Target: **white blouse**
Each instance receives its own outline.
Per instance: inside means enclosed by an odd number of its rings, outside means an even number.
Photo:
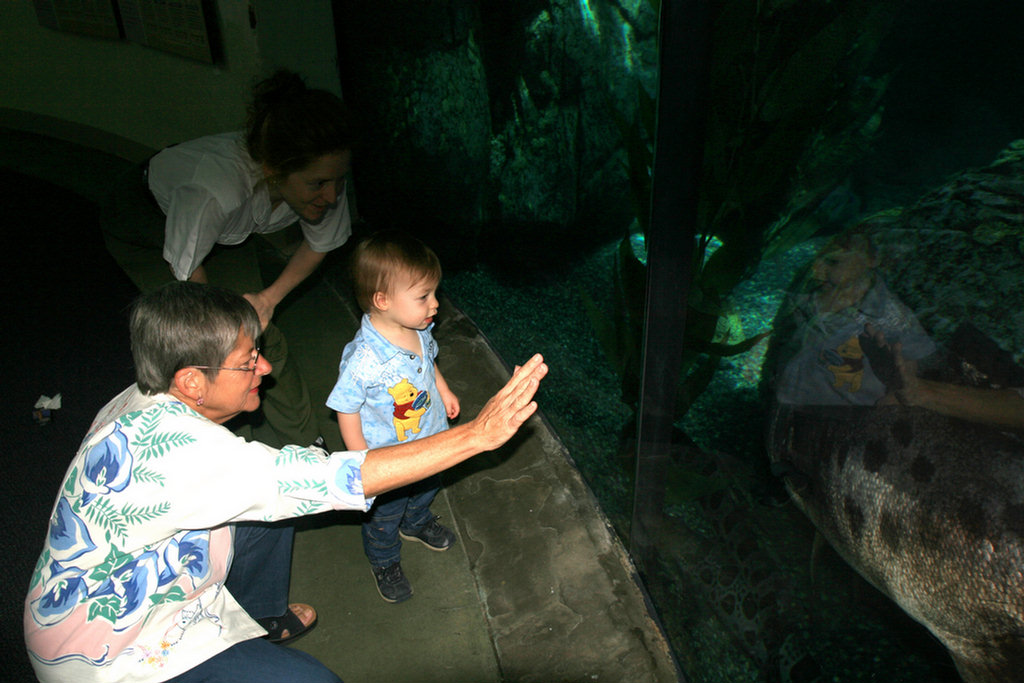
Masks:
[[[163,256],[170,264],[176,278],[186,280],[208,255],[215,244],[230,245],[240,244],[252,233],[263,234],[277,231],[299,222],[305,240],[314,251],[324,253],[341,246],[352,233],[347,196],[344,192],[315,224],[300,218],[284,201],[273,210],[261,166],[248,155],[240,131],[203,137],[166,148],[150,159],[148,174],[149,188],[167,218]]]

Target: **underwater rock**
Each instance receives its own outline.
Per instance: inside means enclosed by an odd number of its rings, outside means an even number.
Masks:
[[[507,225],[585,226],[592,244],[602,235],[618,235],[633,216],[619,130],[615,124],[617,112],[631,119],[637,107],[637,86],[655,89],[657,15],[649,3],[582,3],[571,0],[524,0],[480,3],[463,0],[417,3],[394,0],[340,3],[337,9],[342,78],[346,97],[367,125],[358,169],[360,212],[372,225],[413,228],[439,252],[446,267],[472,261],[477,248],[500,249],[500,230]]]
[[[1024,461],[1021,440],[995,429],[912,408],[814,407],[777,406],[773,415],[768,443],[771,460],[784,471],[791,497],[833,547],[861,575],[935,635],[947,647],[963,679],[971,683],[993,683],[1019,680],[1024,667],[1024,480]]]
[[[1010,144],[989,167],[965,170],[920,198],[913,206],[869,218],[880,256],[880,270],[885,273],[887,284],[914,312],[933,338],[940,343],[947,341],[961,322],[969,321],[1015,355],[1019,363],[1024,346],[1024,315],[1018,303],[1024,299],[1024,163],[1024,140]]]

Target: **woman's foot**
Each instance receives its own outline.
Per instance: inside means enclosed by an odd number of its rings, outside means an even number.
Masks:
[[[288,609],[283,615],[276,617],[261,618],[256,620],[268,633],[265,637],[268,641],[281,644],[292,641],[309,632],[317,625],[318,616],[314,608],[307,604],[298,603],[289,605]]]

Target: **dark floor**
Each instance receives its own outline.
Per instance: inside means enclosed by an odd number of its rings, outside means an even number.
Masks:
[[[678,676],[664,640],[649,613],[628,558],[546,420],[536,417],[515,444],[450,471],[434,510],[457,529],[461,543],[444,555],[410,547],[402,560],[417,592],[410,602],[390,606],[379,599],[358,542],[358,529],[350,515],[322,515],[302,522],[294,556],[292,594],[320,609],[320,627],[296,646],[319,657],[348,681],[675,681]],[[0,576],[7,591],[0,614],[12,626],[0,635],[0,656],[7,681],[33,680],[20,637],[21,602],[61,476],[96,410],[133,379],[126,335],[126,310],[134,290],[102,249],[94,201],[128,165],[120,159],[41,136],[5,131],[0,138],[0,199],[8,222],[8,247],[0,257],[15,301],[6,307],[3,320],[11,332],[3,343],[5,392],[0,428],[13,448],[7,451],[0,499],[7,519],[15,520]],[[355,330],[357,315],[340,283],[339,262],[329,261],[324,275],[276,314],[315,396],[324,395],[334,382],[339,349]],[[445,301],[437,332],[447,379],[462,400],[463,414],[471,417],[507,376],[507,369],[469,319]],[[40,427],[31,417],[39,395],[62,394],[63,404],[51,423]],[[321,427],[331,446],[341,446],[334,421],[325,407]]]
[[[96,222],[96,207],[73,193],[5,169],[0,169],[0,204],[8,221],[9,246],[0,253],[0,262],[12,297],[4,308],[3,323],[9,332],[2,340],[4,390],[0,429],[8,446],[3,456],[5,475],[0,483],[0,499],[5,519],[12,520],[0,576],[6,589],[2,609],[3,622],[11,625],[0,633],[6,681],[32,680],[21,642],[21,602],[47,527],[47,521],[63,472],[94,414],[118,387],[132,382],[131,360],[127,342],[125,308],[134,294],[131,283],[118,271],[103,249]],[[52,396],[61,393],[63,406],[48,425],[38,426],[33,419],[33,408],[40,395]]]

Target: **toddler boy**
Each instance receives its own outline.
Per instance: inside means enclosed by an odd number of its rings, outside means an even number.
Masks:
[[[913,369],[916,362],[932,354],[936,347],[911,310],[889,291],[876,269],[878,264],[877,250],[866,228],[859,226],[832,239],[820,252],[811,266],[811,291],[796,295],[786,308],[776,331],[782,345],[775,395],[781,403],[804,405],[875,405],[895,388],[895,370],[884,365],[885,356],[873,353],[879,338],[901,343],[903,360]]]
[[[448,419],[457,417],[461,407],[435,364],[438,348],[431,331],[438,308],[436,293],[441,277],[441,267],[435,253],[416,238],[398,231],[384,231],[367,238],[355,248],[352,265],[355,294],[364,313],[359,331],[343,351],[337,381],[326,403],[336,411],[341,434],[349,450],[377,448],[436,434],[448,428]],[[393,604],[412,597],[412,586],[401,570],[400,559],[401,539],[419,541],[434,551],[445,551],[456,542],[456,534],[438,523],[429,508],[441,484],[437,476],[378,496],[362,524],[363,545],[382,599]]]

